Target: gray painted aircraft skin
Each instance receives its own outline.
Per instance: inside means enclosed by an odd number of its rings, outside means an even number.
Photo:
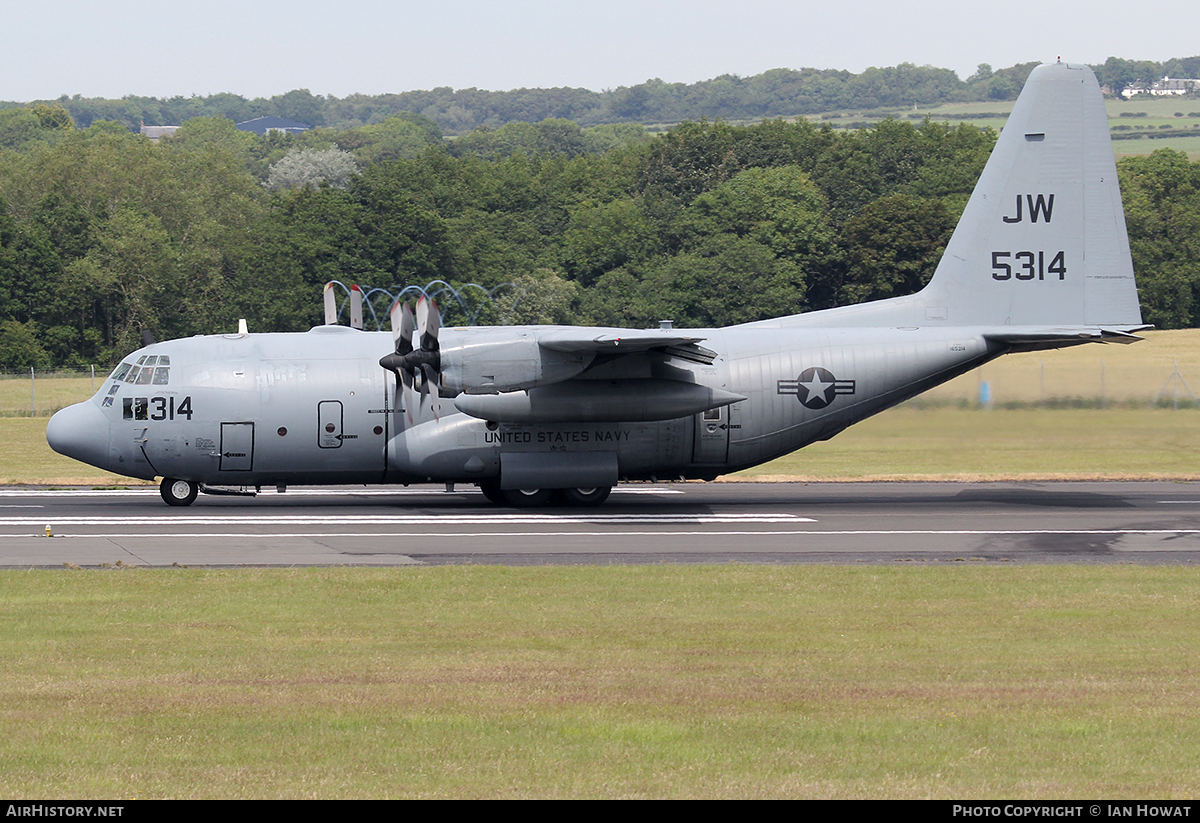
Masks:
[[[428,306],[393,312],[393,335],[328,324],[304,333],[243,333],[196,337],[152,344],[130,355],[92,399],[59,411],[48,424],[47,439],[54,450],[100,468],[143,480],[161,477],[165,501],[186,506],[199,488],[374,483],[477,483],[494,502],[536,506],[557,499],[580,505],[600,503],[620,479],[712,478],[790,453],[1006,353],[1098,342],[1132,342],[1142,324],[1105,110],[1095,77],[1085,65],[1044,64],[1031,73],[930,284],[918,294],[719,329],[643,330],[551,326],[438,328]]]

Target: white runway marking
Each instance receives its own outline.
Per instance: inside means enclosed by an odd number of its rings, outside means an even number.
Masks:
[[[1015,530],[814,530],[759,529],[754,530],[652,531],[620,531],[621,537],[638,535],[658,537],[695,536],[714,536],[719,537],[742,536],[774,537],[781,536],[813,537],[848,536],[1000,536],[1060,535],[1065,536],[1200,535],[1200,529],[1124,529],[1102,530],[1071,529]],[[187,537],[271,539],[349,537],[427,537],[431,538],[512,537],[612,537],[613,531],[542,531],[418,532],[344,531],[340,532],[209,532],[187,533],[175,532],[153,533],[85,533],[56,534],[50,539],[91,537],[96,538],[176,538]],[[28,534],[7,534],[0,538],[28,538]],[[807,518],[795,518],[787,522],[817,522]],[[586,522],[565,520],[559,522]],[[759,522],[781,522],[766,520]]]
[[[256,495],[262,497],[300,497],[305,496],[328,497],[348,496],[352,497],[373,496],[391,497],[398,496],[465,495],[481,495],[480,489],[468,485],[464,485],[452,492],[447,492],[442,488],[433,486],[418,488],[407,488],[399,487],[351,489],[296,488],[280,493],[269,487],[265,487]],[[156,487],[123,489],[58,489],[42,490],[20,489],[0,489],[0,497],[82,497],[137,496],[155,497],[160,494]],[[661,486],[620,486],[612,488],[612,495],[675,495],[685,493],[680,489]]]
[[[168,516],[143,517],[121,516],[0,517],[0,526],[44,525],[48,521],[54,525],[143,525],[160,527],[175,525],[386,525],[416,525],[427,527],[432,524],[471,525],[643,524],[716,523],[785,523],[816,522],[809,518],[794,515],[758,514],[718,515],[700,514],[626,514],[560,515],[538,514],[442,515],[284,515],[240,514],[232,512],[219,516]]]

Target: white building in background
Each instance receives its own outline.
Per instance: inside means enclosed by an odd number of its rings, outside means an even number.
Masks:
[[[1182,95],[1192,92],[1200,92],[1200,79],[1190,79],[1165,77],[1146,88],[1130,88],[1125,90],[1126,96],[1141,93],[1148,93],[1155,96]]]

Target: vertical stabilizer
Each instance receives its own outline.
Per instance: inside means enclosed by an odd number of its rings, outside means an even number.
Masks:
[[[904,326],[909,327],[1022,327],[1041,330],[1034,336],[1054,338],[1050,330],[1083,329],[1119,332],[1143,328],[1106,112],[1097,80],[1088,66],[1058,63],[1041,65],[1032,71],[1005,125],[930,283],[917,294],[763,321],[763,325],[830,327]]]
[[[1058,63],[1039,66],[1030,74],[929,286],[918,295],[925,314],[922,325],[1105,326],[1139,326],[1141,319],[1106,112],[1097,80],[1088,66]]]

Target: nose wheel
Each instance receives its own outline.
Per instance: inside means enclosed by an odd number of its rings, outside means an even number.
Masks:
[[[197,496],[198,490],[198,483],[164,477],[160,484],[160,492],[162,499],[170,506],[187,506],[193,503]]]

